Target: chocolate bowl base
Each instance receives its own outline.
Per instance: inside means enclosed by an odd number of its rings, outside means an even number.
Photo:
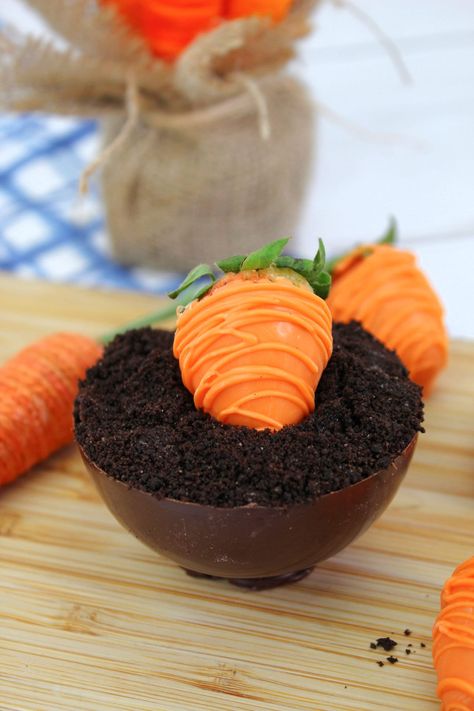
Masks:
[[[124,527],[155,551],[173,560],[185,570],[215,578],[228,579],[242,587],[255,590],[298,581],[318,563],[339,552],[365,531],[384,511],[395,495],[405,475],[417,441],[417,435],[387,468],[368,476],[357,483],[302,504],[279,507],[253,505],[223,508],[166,498],[160,498],[115,479],[92,462],[80,446],[80,451],[100,493],[111,512]]]
[[[280,586],[298,582],[312,573],[315,567],[311,567],[283,575],[260,578],[223,578],[196,572],[188,569],[183,568],[188,575],[192,577],[226,581],[232,585],[252,591],[261,591],[275,588]]]

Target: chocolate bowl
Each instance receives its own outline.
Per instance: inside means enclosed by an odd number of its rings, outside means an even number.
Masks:
[[[94,464],[79,446],[82,457],[110,511],[123,526],[152,549],[176,562],[191,574],[225,578],[236,584],[253,589],[266,588],[301,579],[319,562],[339,552],[370,526],[383,512],[392,500],[404,477],[413,454],[417,439],[417,434],[404,451],[387,467],[348,487],[319,497],[308,503],[291,505],[287,507],[267,507],[253,504],[231,508],[217,507],[157,497],[116,480]]]

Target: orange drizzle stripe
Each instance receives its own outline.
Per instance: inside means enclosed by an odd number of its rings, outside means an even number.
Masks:
[[[195,396],[195,401],[198,407],[210,408],[214,398],[230,385],[245,382],[251,383],[251,382],[273,378],[290,382],[298,389],[306,403],[311,407],[313,403],[314,393],[304,380],[292,374],[277,368],[272,368],[268,366],[253,366],[251,370],[247,368],[236,368],[232,370],[227,374],[227,378],[211,385],[205,396],[201,404],[200,391],[201,385],[196,389]]]
[[[290,393],[282,392],[275,390],[264,390],[254,394],[247,395],[239,400],[232,406],[221,411],[221,416],[224,418],[230,414],[241,410],[241,406],[263,397],[276,397],[284,399],[295,404],[300,404],[300,398]]]
[[[299,349],[288,344],[281,344],[275,343],[265,344],[261,344],[247,346],[238,344],[227,348],[217,349],[213,352],[213,357],[222,355],[222,357],[214,363],[213,369],[218,370],[224,365],[229,365],[235,359],[244,355],[248,355],[259,352],[264,352],[268,350],[275,351],[280,351],[284,353],[289,353],[306,366],[310,372],[316,374],[319,370],[318,366],[314,363],[315,362]],[[195,366],[191,366],[191,370],[197,370],[201,365],[206,356],[195,362]]]
[[[279,420],[276,419],[264,414],[260,413],[256,413],[250,410],[243,409],[239,409],[236,413],[232,413],[248,418],[248,420],[257,422],[260,425],[248,425],[258,429],[263,429],[267,428],[276,429],[280,429],[281,427]],[[226,423],[231,414],[228,414],[227,417],[222,420],[222,422]]]

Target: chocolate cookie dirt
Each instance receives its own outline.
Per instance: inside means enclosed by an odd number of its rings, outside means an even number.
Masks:
[[[222,424],[195,408],[192,397],[183,385],[178,364],[172,353],[173,333],[144,328],[117,337],[107,348],[101,361],[90,370],[80,388],[75,409],[76,436],[87,455],[108,474],[132,487],[137,487],[158,496],[224,507],[251,505],[282,506],[304,502],[350,485],[387,466],[409,444],[415,433],[422,430],[423,409],[419,387],[409,380],[407,371],[395,355],[354,322],[348,325],[334,324],[334,351],[317,389],[315,411],[299,424],[285,427],[277,432],[262,431]]]

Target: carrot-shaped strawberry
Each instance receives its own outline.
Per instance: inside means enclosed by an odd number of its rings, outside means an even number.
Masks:
[[[416,262],[416,258],[411,252],[398,249],[389,243],[361,245],[342,259],[336,261],[332,268],[333,283],[328,301],[334,320],[345,322],[356,320],[391,349],[395,350],[409,371],[412,379],[424,388],[425,395],[429,394],[434,380],[447,361],[448,342],[443,317],[443,308],[435,292]]]
[[[437,693],[442,702],[442,711],[474,711],[474,555],[455,569],[453,574],[444,585],[441,597],[441,611],[438,616],[433,629],[433,660],[438,676]]]
[[[331,315],[324,299],[329,289],[330,277],[324,270],[324,248],[321,241],[315,260],[298,260],[280,255],[288,240],[283,238],[247,256],[239,256],[218,262],[216,266],[226,274],[217,280],[211,267],[202,264],[191,272],[180,287],[169,296],[173,298],[202,276],[209,279],[200,296],[179,314],[174,342],[174,353],[179,362],[184,385],[193,393],[196,406],[224,423],[260,429],[279,430],[282,426],[299,422],[314,409],[315,390],[332,351]]]
[[[78,380],[84,376],[85,372],[101,355],[101,346],[91,339],[74,333],[58,333],[49,336],[25,348],[0,368],[0,486],[11,481],[60,447],[72,441],[73,436],[72,421],[73,402],[77,391]]]

